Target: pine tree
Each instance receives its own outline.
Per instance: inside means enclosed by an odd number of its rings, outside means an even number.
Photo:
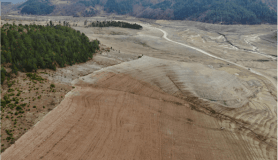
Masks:
[[[1,83],[2,85],[5,79],[6,70],[2,67],[1,70]]]
[[[17,76],[18,70],[18,69],[14,63],[12,66],[12,73],[15,73]]]

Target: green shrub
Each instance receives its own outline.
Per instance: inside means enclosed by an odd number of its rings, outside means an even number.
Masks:
[[[6,101],[1,99],[1,107],[4,107],[2,108],[6,107]]]
[[[13,92],[15,90],[11,88],[10,89],[9,87],[8,92]]]
[[[50,88],[55,88],[55,86],[56,85],[52,84],[51,83]]]
[[[21,106],[17,106],[16,109],[18,111],[22,110],[22,107]]]
[[[28,103],[24,103],[20,105],[23,107],[25,107],[27,104]]]
[[[10,131],[6,129],[7,130],[5,130],[8,135],[10,136],[14,135],[10,132],[12,131]]]
[[[9,96],[14,96],[15,94],[14,93],[10,93],[10,94],[7,95]]]

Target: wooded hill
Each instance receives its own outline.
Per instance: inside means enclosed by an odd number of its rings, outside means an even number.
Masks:
[[[218,23],[222,22],[225,24],[255,24],[266,23],[277,24],[277,12],[275,8],[277,9],[277,4],[273,3],[272,0],[197,0],[160,0],[156,1],[150,0],[71,0],[58,2],[53,0],[29,0],[18,7],[21,11],[22,15],[24,13],[40,15],[48,14],[52,15],[85,16],[92,16],[100,14],[100,8],[107,13],[114,13],[122,15],[126,14],[142,18],[161,19],[165,19],[186,20],[184,19],[213,23]],[[61,3],[66,2],[68,3]]]
[[[78,31],[66,26],[58,25],[54,26],[50,20],[50,24],[48,26],[36,25],[18,25],[5,24],[1,29],[1,65],[10,64],[13,73],[17,73],[17,70],[30,72],[35,71],[39,68],[43,69],[48,68],[56,70],[56,66],[63,67],[66,65],[72,65],[78,63],[85,62],[92,58],[94,53],[99,49],[99,41],[95,40],[90,42],[88,37],[83,33],[82,34]]]

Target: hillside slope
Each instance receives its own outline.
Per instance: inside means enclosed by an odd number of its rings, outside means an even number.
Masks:
[[[235,76],[200,65],[191,63],[185,63],[163,60],[144,56],[138,60],[109,67],[75,80],[73,83],[76,87],[72,92],[68,93],[62,103],[48,114],[28,132],[24,135],[2,154],[3,160],[10,160],[19,159],[23,160],[52,159],[113,159],[117,160],[128,159],[161,159],[165,158],[174,159],[240,160],[253,159],[277,159],[276,130],[276,111],[271,107],[276,101],[263,91],[257,94],[259,98],[263,92],[268,98],[269,102],[261,103],[254,98],[244,106],[237,108],[230,108],[226,106],[214,104],[193,96],[189,91],[188,80],[200,79],[205,76],[209,77],[209,81],[198,82],[199,87],[208,88],[213,84],[214,90],[231,86],[244,90],[238,92],[252,91],[235,77],[230,84],[222,83]],[[227,92],[223,94],[234,96],[241,93]],[[219,83],[216,75],[224,77]],[[197,71],[203,69],[207,71],[202,73]],[[254,112],[256,116],[250,117]],[[215,82],[223,85],[218,86]]]
[[[277,10],[276,0],[232,0],[228,1],[212,0],[201,0],[197,1],[189,0],[145,0],[141,1],[137,0],[71,0],[67,1],[63,0],[41,0],[37,1],[33,0],[29,0],[22,5],[18,7],[22,13],[43,15],[43,14],[70,16],[92,16],[106,13],[107,14],[116,13],[114,14],[129,15],[142,18],[159,19],[191,20],[212,23],[237,24],[255,24],[266,23],[277,24]]]

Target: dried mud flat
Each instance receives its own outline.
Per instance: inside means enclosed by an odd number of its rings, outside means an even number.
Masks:
[[[226,54],[220,55],[221,46],[217,48],[218,40],[210,42],[214,49],[207,47],[206,51],[238,63],[238,59],[247,59],[252,56],[252,61],[241,63],[242,66],[252,65],[256,59],[268,59],[256,71],[265,71],[267,67],[273,68],[264,76],[260,76],[242,68],[208,57],[189,49],[185,52],[183,47],[173,44],[162,39],[163,34],[147,27],[139,33],[131,30],[116,29],[110,28],[101,30],[77,27],[91,38],[98,37],[102,43],[115,47],[116,52],[99,54],[95,60],[100,67],[90,74],[82,73],[79,78],[71,82],[76,88],[67,94],[61,104],[45,116],[43,120],[26,133],[1,155],[3,160],[24,159],[28,160],[47,159],[198,159],[236,159],[277,159],[277,98],[276,88],[268,78],[273,78],[277,60],[271,60],[264,56],[241,50],[226,49]],[[205,49],[200,44],[203,40],[189,36],[193,32],[183,33],[187,38],[180,40],[176,34],[181,31],[177,29],[172,32],[170,27],[165,25],[164,28],[169,34],[170,39],[196,46]],[[154,26],[172,23],[161,21],[155,23],[151,22]],[[269,55],[273,55],[273,47],[268,47]],[[61,70],[61,72],[71,74],[68,69]],[[141,54],[145,55],[141,58],[135,58]],[[90,68],[90,64],[84,64],[86,68]],[[256,46],[262,50],[264,46]],[[196,42],[190,44],[189,40]],[[238,57],[239,53],[245,53]],[[59,81],[70,82],[61,79]]]

